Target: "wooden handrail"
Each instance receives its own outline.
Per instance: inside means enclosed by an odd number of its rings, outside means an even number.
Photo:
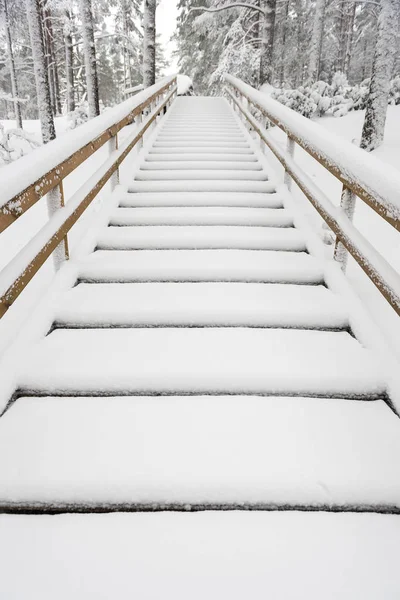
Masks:
[[[57,164],[50,170],[44,170],[43,174],[27,187],[16,194],[0,207],[0,233],[14,222],[40,199],[53,189],[58,186],[63,179],[71,173],[122,129],[129,124],[163,93],[168,91],[172,86],[176,85],[176,78],[170,78],[167,83],[156,89],[152,95],[144,101],[137,104],[138,96],[130,100],[127,114],[122,118],[107,128],[98,135],[77,149],[69,156]],[[86,125],[92,128],[95,118]],[[46,146],[46,150],[52,147],[51,142]],[[136,105],[132,106],[136,100]]]
[[[396,174],[396,181],[391,185],[387,181],[387,189],[382,192],[375,188],[371,181],[375,174],[379,174],[379,167],[373,157],[345,141],[339,149],[336,145],[337,140],[330,139],[330,134],[294,111],[269,98],[236,78],[229,75],[225,75],[226,82],[268,119],[282,130],[294,141],[338,179],[358,197],[364,201],[397,230],[400,231],[400,174]],[[362,163],[355,165],[347,164],[347,156],[350,151],[359,153],[357,157]],[[301,127],[306,130],[313,130],[313,139],[301,133]],[[339,160],[340,153],[343,160]],[[316,140],[317,135],[321,140]],[[321,143],[324,137],[324,144]]]
[[[0,318],[5,314],[50,255],[51,255],[83,213],[107,182],[118,169],[121,164],[158,116],[170,103],[177,91],[176,77],[171,82],[162,87],[145,101],[140,104],[126,117],[115,126],[117,127],[123,122],[129,125],[132,121],[132,115],[141,115],[144,110],[150,108],[156,98],[168,91],[166,98],[148,115],[144,119],[140,124],[139,131],[135,131],[119,148],[115,149],[108,159],[95,174],[95,182],[92,177],[78,190],[65,206],[59,209],[42,229],[8,265],[0,274]],[[58,186],[57,181],[52,187]]]
[[[255,131],[278,159],[285,169],[285,182],[288,183],[288,177],[293,179],[346,249],[361,267],[396,312],[400,315],[400,276],[362,235],[354,226],[351,221],[339,207],[335,207],[327,197],[302,170],[293,159],[293,142],[298,142],[305,150],[332,173],[336,172],[338,165],[333,169],[331,161],[327,167],[323,153],[319,154],[315,147],[309,148],[302,137],[300,144],[298,135],[289,128],[288,123],[284,126],[281,121],[258,103],[254,101],[251,94],[242,92],[242,85],[249,88],[246,84],[236,85],[236,79],[226,75],[226,80],[233,88],[236,93],[245,98],[246,102],[251,104],[265,116],[286,132],[290,141],[287,152],[268,135],[268,131],[249,111],[230,89],[226,90],[230,99]],[[381,200],[374,196],[375,210],[398,230],[399,222],[398,217],[389,218],[385,206],[381,204]],[[364,188],[364,194],[370,195]],[[347,173],[352,172],[350,166]]]

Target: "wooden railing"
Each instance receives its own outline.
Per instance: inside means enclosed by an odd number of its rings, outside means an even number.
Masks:
[[[56,209],[42,229],[0,273],[0,318],[5,314],[46,260],[64,242],[62,258],[68,260],[67,234],[106,183],[113,177],[117,179],[119,175],[119,166],[137,144],[141,144],[145,133],[156,119],[166,111],[177,92],[176,77],[168,77],[134,97],[58,139],[51,142],[1,171],[3,191],[0,200],[0,233],[9,227],[44,196],[51,194],[56,196]],[[107,142],[109,142],[109,157],[91,178],[86,175],[86,181],[64,206],[63,180]],[[134,123],[138,125],[119,147],[117,134],[125,127]]]
[[[400,275],[379,253],[352,223],[355,197],[360,198],[396,230],[400,232],[400,173],[385,166],[368,153],[343,140],[339,140],[317,124],[312,122],[232,76],[225,74],[226,91],[231,102],[245,120],[277,158],[285,169],[285,183],[290,187],[292,179],[316,209],[336,236],[335,258],[345,267],[347,259],[347,252],[351,254],[396,312],[400,315]],[[294,152],[296,143],[340,181],[343,185],[341,207],[335,206],[324,193],[307,175],[294,159]],[[272,138],[266,125],[268,121],[277,126],[287,134],[286,150]],[[252,111],[263,117],[263,124],[253,115]]]

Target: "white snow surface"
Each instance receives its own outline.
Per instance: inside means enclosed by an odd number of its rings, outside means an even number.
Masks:
[[[56,322],[68,325],[104,326],[104,324],[125,326],[176,325],[180,326],[223,325],[282,327],[342,328],[348,326],[348,318],[345,304],[340,297],[323,286],[235,283],[196,283],[161,283],[109,284],[80,284],[66,293],[56,313]]]
[[[122,251],[97,251],[80,262],[80,277],[84,280],[103,281],[234,281],[318,284],[323,283],[323,265],[314,257],[305,253],[296,253],[273,251],[235,250],[171,250],[167,251],[143,250],[133,253]]]
[[[400,479],[398,471],[400,456],[400,421],[382,401],[363,402],[314,398],[200,397],[174,397],[46,398],[23,398],[11,407],[0,422],[0,504],[10,503],[147,504],[262,504],[271,506],[356,507],[400,507]],[[132,354],[132,365],[137,357]]]
[[[217,225],[205,226],[171,226],[157,226],[139,226],[109,227],[99,234],[97,244],[100,249],[177,249],[210,249],[217,248],[263,250],[306,251],[306,244],[301,232],[292,227],[222,226]]]
[[[58,392],[143,393],[161,393],[184,394],[188,393],[283,394],[359,395],[367,397],[386,392],[385,370],[377,357],[345,332],[305,331],[298,330],[222,328],[201,329],[169,328],[143,329],[56,330],[36,346],[34,356],[29,353],[21,356],[20,385],[23,390],[43,390],[50,394]]]
[[[8,600],[101,600],[138,598],[149,600],[171,599],[178,600],[264,599],[285,600],[398,600],[400,593],[400,581],[398,573],[398,545],[400,534],[400,519],[396,515],[283,512],[278,513],[220,512],[190,514],[180,513],[40,516],[37,517],[0,515],[0,563],[3,567],[0,582],[0,596]]]

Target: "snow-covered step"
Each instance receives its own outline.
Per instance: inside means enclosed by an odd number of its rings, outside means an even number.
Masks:
[[[245,394],[344,397],[370,398],[386,392],[385,374],[376,356],[364,348],[348,332],[333,332],[310,330],[239,328],[131,328],[125,329],[56,329],[37,345],[27,360],[22,360],[19,381],[20,389],[36,394],[90,395],[131,394]]]
[[[206,171],[215,170],[252,171],[262,171],[262,165],[258,162],[254,162],[226,161],[222,163],[219,161],[146,161],[141,164],[140,171],[147,170],[155,171],[160,170],[202,170]]]
[[[150,225],[185,225],[202,226],[206,225],[255,226],[293,227],[293,218],[290,212],[286,209],[253,208],[233,207],[184,207],[120,208],[116,209],[111,216],[109,224],[115,226]]]
[[[71,327],[86,327],[195,326],[230,326],[325,329],[343,329],[349,326],[346,308],[340,298],[323,286],[309,286],[245,283],[164,283],[82,284],[76,286],[65,294],[55,316],[56,326]]]
[[[307,248],[304,237],[296,228],[271,227],[219,226],[194,226],[140,226],[110,227],[102,229],[97,236],[97,248],[108,250],[176,249],[238,249],[261,250],[276,250],[300,252],[305,252]]]
[[[30,504],[113,505],[198,506],[216,505],[281,507],[340,508],[391,510],[400,508],[400,422],[383,401],[363,402],[335,399],[270,397],[143,397],[78,398],[21,398],[0,421],[0,506],[16,503]],[[68,332],[56,332],[49,337],[64,337]],[[140,349],[135,346],[132,355],[140,357]],[[86,362],[87,358],[78,352],[80,358]],[[131,371],[136,364],[132,356]],[[127,332],[114,331],[115,336]],[[95,337],[99,332],[88,332]]]
[[[120,203],[120,207],[200,207],[261,207],[277,209],[282,209],[283,205],[282,198],[278,193],[267,193],[223,192],[197,192],[177,191],[179,192],[128,193],[121,196]]]
[[[191,133],[186,135],[182,134],[165,133],[163,134],[159,134],[157,138],[157,143],[164,142],[186,141],[195,142],[211,141],[213,142],[221,140],[225,142],[230,142],[234,144],[237,142],[246,142],[248,141],[243,134],[239,133],[234,133],[230,134],[226,133],[219,133],[212,135],[205,133],[197,133],[199,134]]]
[[[302,597],[300,590],[306,590],[306,600],[378,600],[397,600],[400,594],[397,547],[400,536],[400,520],[398,515],[288,511],[164,512],[155,513],[151,511],[117,514],[36,516],[18,515],[1,515],[0,520],[3,543],[0,547],[2,574],[0,581],[0,597],[19,600],[31,597],[35,581],[40,592],[40,600],[87,600],[139,598],[158,600],[162,597],[177,600],[216,600],[221,597],[237,600],[250,597],[254,600],[291,600]]]
[[[245,148],[234,146],[229,147],[225,146],[213,146],[213,148],[198,146],[191,148],[184,147],[158,148],[153,146],[149,151],[149,155],[165,154],[168,153],[169,155],[176,154],[182,155],[183,153],[190,154],[194,153],[199,154],[206,154],[207,156],[212,154],[235,155],[250,155],[255,158],[252,148],[246,146]]]
[[[194,179],[190,180],[154,181],[139,181],[135,180],[128,185],[128,192],[243,192],[270,193],[276,191],[276,185],[269,181],[230,180]]]
[[[241,154],[237,155],[233,154],[214,154],[208,155],[204,153],[200,154],[184,153],[186,154],[148,154],[145,158],[145,162],[167,162],[186,161],[197,162],[201,161],[206,162],[235,162],[240,164],[242,169],[243,163],[253,163],[258,161],[257,156],[250,154]]]
[[[280,283],[291,283],[312,285],[324,283],[323,266],[319,261],[309,254],[297,252],[259,251],[245,250],[145,250],[136,252],[116,251],[98,251],[93,253],[79,263],[79,280],[84,281],[104,282],[167,281],[226,281]]]
[[[175,170],[155,170],[151,171],[139,169],[135,176],[135,180],[142,181],[187,180],[221,180],[229,182],[233,180],[252,181],[268,181],[268,174],[263,170],[256,171],[242,170],[227,170],[220,168],[217,170],[212,169],[208,170],[201,167],[197,169],[182,168]]]
[[[166,148],[206,148],[212,151],[215,148],[229,148],[233,145],[231,141],[226,141],[222,139],[217,139],[213,140],[198,141],[194,140],[178,140],[169,142],[167,141],[155,141],[153,148],[157,149]],[[250,144],[246,141],[241,142],[235,142],[234,144],[235,148],[250,149]]]

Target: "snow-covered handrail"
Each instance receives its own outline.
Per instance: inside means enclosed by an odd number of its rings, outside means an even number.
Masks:
[[[159,115],[164,113],[177,92],[176,77],[171,77],[147,89],[135,98],[135,103],[130,100],[91,121],[86,125],[93,125],[90,131],[99,136],[90,142],[86,141],[84,146],[80,145],[78,150],[63,163],[63,166],[77,154],[80,164],[123,127],[132,123],[136,116],[138,120],[138,126],[123,142],[119,147],[116,143],[108,158],[95,173],[69,200],[67,204],[56,210],[47,223],[0,273],[0,318],[4,315],[47,259],[57,248],[57,252],[70,230],[107,182],[118,170],[120,165],[132,150]],[[54,174],[59,165],[46,172],[47,162],[43,165],[35,163],[36,172],[47,173],[41,177],[53,177],[50,181],[44,180],[43,187],[50,190],[59,185],[63,178],[78,166],[75,162],[63,169],[55,179]],[[39,150],[41,158],[50,159],[51,155],[47,150],[56,144],[61,153],[60,144],[66,136],[59,140],[55,140]],[[104,132],[104,121],[110,122],[108,129]],[[84,125],[78,130],[85,129],[88,137],[88,126]],[[97,140],[106,136],[100,145]],[[109,121],[109,113],[112,113],[113,121]],[[82,157],[79,152],[89,152]],[[87,138],[84,136],[79,136],[80,140]],[[101,126],[103,133],[98,135]],[[118,113],[120,120],[114,118]],[[68,144],[68,152],[72,146]],[[58,153],[55,161],[57,166]],[[43,194],[41,188],[38,193]],[[66,251],[65,258],[69,258]],[[21,164],[22,158],[17,162]],[[6,172],[7,167],[1,171]]]
[[[293,157],[294,143],[296,142],[340,180],[345,187],[341,198],[346,200],[346,194],[349,190],[364,200],[399,231],[400,219],[400,176],[396,170],[388,168],[379,161],[362,150],[325,131],[319,126],[247,85],[236,78],[226,74],[225,80],[234,89],[226,88],[231,100],[251,126],[282,164],[285,170],[285,182],[289,184],[292,178],[320,214],[336,236],[336,249],[335,256],[345,266],[347,251],[350,253],[396,312],[400,315],[400,276],[359,231],[354,226],[346,211],[333,205],[329,199],[296,163]],[[250,112],[248,104],[253,106],[267,118],[287,133],[288,143],[286,151],[270,137],[266,129]]]
[[[125,96],[129,96],[143,90],[144,88],[143,84],[138,84],[138,85],[131,87],[127,88],[123,91],[123,95]]]
[[[121,129],[132,122],[135,118],[142,114],[143,110],[162,95],[176,85],[176,76],[170,76],[165,78],[115,107],[82,125],[77,129],[69,132],[45,145],[15,162],[1,169],[0,206],[0,232],[5,229],[39,200],[55,187],[59,186],[61,181],[109,140],[116,136]]]
[[[225,75],[225,81],[250,102],[271,121],[285,132],[293,140],[328,170],[358,197],[364,201],[400,232],[400,173],[395,169],[384,164],[372,155],[320,127],[317,123],[313,122],[234,77],[230,75]]]

